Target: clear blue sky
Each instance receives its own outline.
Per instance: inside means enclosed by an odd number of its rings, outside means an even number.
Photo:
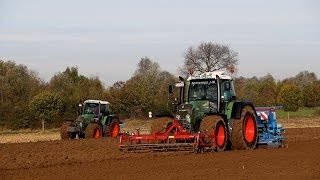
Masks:
[[[163,69],[175,74],[183,62],[183,53],[189,46],[196,45],[204,41],[209,41],[226,44],[239,53],[238,76],[250,77],[255,75],[259,77],[270,73],[277,79],[293,76],[303,70],[315,72],[320,79],[320,1],[314,0],[287,0],[251,1],[181,0],[160,0],[156,1],[146,0],[123,1],[93,0],[0,0],[0,60],[13,60],[19,64],[23,64],[38,72],[40,77],[47,81],[56,73],[63,71],[69,66],[77,66],[81,74],[88,76],[99,76],[106,86],[112,85],[116,80],[128,80],[134,71],[141,57],[147,56],[159,63]]]

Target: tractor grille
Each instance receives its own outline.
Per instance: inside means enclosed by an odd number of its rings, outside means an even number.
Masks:
[[[181,119],[186,119],[186,115],[190,115],[191,117],[192,111],[192,105],[188,104],[182,104],[178,106],[177,111],[177,115],[179,115]]]

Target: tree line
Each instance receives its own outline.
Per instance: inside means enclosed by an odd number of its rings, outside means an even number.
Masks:
[[[67,119],[71,120],[77,117],[79,110],[78,104],[88,99],[97,99],[106,100],[111,103],[111,110],[122,118],[135,118],[147,117],[149,110],[156,114],[170,113],[171,109],[170,105],[176,95],[169,96],[168,91],[168,86],[178,81],[177,77],[161,68],[158,63],[147,57],[140,58],[140,60],[132,77],[126,81],[118,81],[109,87],[105,87],[98,77],[87,77],[78,73],[77,67],[68,67],[62,72],[56,73],[48,82],[44,82],[35,72],[24,65],[9,61],[0,60],[0,128],[20,129],[23,128],[41,128],[41,122],[45,122],[47,128],[59,127],[62,121]],[[306,71],[302,71],[295,76],[282,80],[275,80],[271,74],[261,77],[250,77],[252,78],[238,77],[234,78],[235,86],[238,99],[248,100],[253,102],[257,106],[268,106],[283,105],[286,111],[295,111],[301,107],[311,107],[320,106],[320,82],[315,73]],[[180,69],[180,74],[187,76],[190,71],[190,69],[201,72],[224,69],[234,72],[234,68],[238,62],[237,53],[231,50],[229,46],[209,42],[205,42],[196,47],[191,46],[186,51],[184,55],[185,60],[183,65]]]

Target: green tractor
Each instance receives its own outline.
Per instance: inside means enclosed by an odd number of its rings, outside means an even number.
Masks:
[[[191,133],[195,133],[200,132],[206,134],[215,133],[218,151],[222,151],[226,149],[252,149],[256,147],[258,139],[258,131],[256,119],[256,110],[251,102],[236,100],[236,96],[232,77],[221,71],[216,71],[214,72],[209,72],[192,75],[186,80],[179,76],[180,82],[170,86],[169,87],[169,93],[173,93],[173,90],[178,88],[180,97],[176,99],[174,105],[175,117],[185,129]]]
[[[110,112],[110,103],[106,101],[96,100],[86,100],[83,104],[79,104],[81,111],[80,115],[78,116],[76,120],[72,121],[64,121],[62,125],[60,134],[62,139],[88,138],[112,137],[118,137],[120,129],[120,122],[117,116]]]

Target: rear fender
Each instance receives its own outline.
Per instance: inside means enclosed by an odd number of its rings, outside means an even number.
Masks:
[[[247,101],[237,101],[239,102],[234,102],[232,109],[231,118],[232,119],[239,119],[241,118],[241,114],[242,110],[245,106],[249,106],[252,107],[256,114],[256,112],[255,108],[252,103],[253,102]]]
[[[111,124],[112,120],[116,119],[119,123],[119,124],[123,124],[122,123],[116,115],[112,114],[113,115],[108,115],[106,118],[105,125],[107,125],[107,126]]]

